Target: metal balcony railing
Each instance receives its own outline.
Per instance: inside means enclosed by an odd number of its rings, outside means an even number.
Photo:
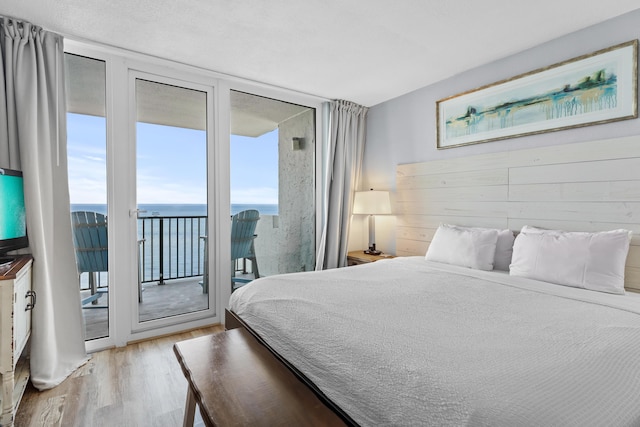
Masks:
[[[153,282],[163,284],[165,280],[202,276],[204,272],[205,258],[205,239],[200,238],[207,235],[207,216],[151,216],[138,218],[138,238],[140,242],[140,278],[142,283]]]

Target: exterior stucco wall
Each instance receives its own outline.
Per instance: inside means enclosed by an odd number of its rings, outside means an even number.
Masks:
[[[279,125],[279,216],[262,215],[257,227],[256,252],[260,274],[264,276],[310,270],[314,270],[315,256],[315,236],[314,232],[315,220],[314,190],[315,138],[315,111],[310,109]],[[302,139],[299,149],[293,150],[293,137]]]

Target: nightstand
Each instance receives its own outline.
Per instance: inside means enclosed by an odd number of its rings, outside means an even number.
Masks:
[[[376,255],[365,254],[361,249],[360,251],[353,251],[348,253],[347,262],[348,266],[363,264],[374,262],[382,259],[393,258],[395,256],[386,254]]]

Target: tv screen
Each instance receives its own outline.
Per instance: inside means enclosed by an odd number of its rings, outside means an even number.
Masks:
[[[0,255],[5,255],[7,251],[23,248],[28,246],[26,223],[26,214],[23,187],[23,176],[21,171],[0,168]]]

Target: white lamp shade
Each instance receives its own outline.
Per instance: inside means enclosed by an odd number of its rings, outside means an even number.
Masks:
[[[368,191],[362,191],[356,192],[354,201],[353,214],[366,214],[370,215],[391,214],[389,191],[380,191],[370,190]]]

